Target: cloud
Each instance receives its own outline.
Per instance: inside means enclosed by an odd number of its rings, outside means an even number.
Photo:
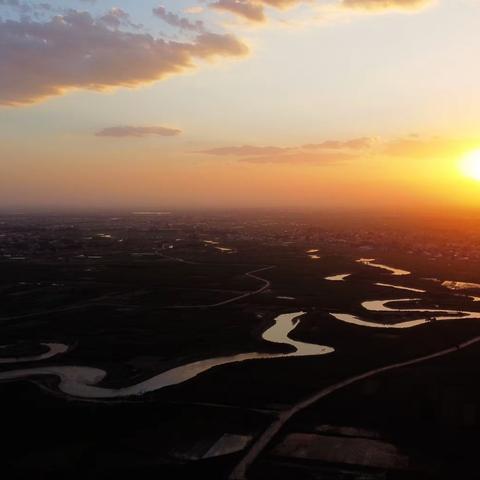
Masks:
[[[268,146],[258,146],[244,145],[242,146],[234,146],[215,148],[198,152],[196,153],[202,153],[210,155],[221,156],[247,156],[264,155],[281,154],[291,150],[287,148]]]
[[[433,0],[342,0],[342,6],[347,8],[370,11],[400,10],[414,10],[422,8],[432,3]]]
[[[354,139],[345,141],[336,141],[328,140],[330,141],[325,141],[319,144],[308,144],[303,146],[303,148],[316,150],[317,149],[333,150],[344,149],[349,149],[360,150],[372,148],[378,141],[378,139],[374,137],[362,137]]]
[[[283,9],[304,3],[311,3],[312,0],[218,0],[209,4],[210,7],[219,10],[224,10],[252,22],[264,22],[268,19],[265,14],[265,8],[266,6],[278,9]]]
[[[200,151],[196,153],[228,158],[234,157],[237,161],[261,164],[297,164],[328,165],[339,164],[357,160],[370,159],[392,160],[398,158],[415,161],[426,161],[447,158],[459,158],[469,152],[479,149],[480,142],[479,138],[451,138],[439,136],[421,136],[416,134],[387,139],[378,137],[362,137],[345,140],[327,140],[322,142],[290,147],[270,146],[254,146],[250,145],[221,147]]]
[[[265,22],[266,18],[263,7],[261,4],[248,1],[234,0],[219,0],[209,5],[211,8],[226,11],[234,14],[252,22]]]
[[[478,144],[478,140],[474,139],[456,139],[440,137],[423,137],[416,135],[409,135],[411,136],[397,138],[389,141],[384,144],[383,152],[388,155],[395,157],[422,159],[430,159],[447,157],[453,155],[459,155],[470,148],[474,148]]]
[[[169,137],[178,135],[182,133],[182,131],[178,129],[160,126],[117,126],[115,127],[109,127],[96,132],[95,135],[101,137],[134,137],[157,136]]]
[[[203,22],[199,20],[192,22],[186,18],[180,16],[174,13],[167,11],[162,5],[153,9],[153,14],[161,19],[170,25],[180,29],[181,30],[195,31],[201,33],[207,31]]]
[[[312,0],[216,0],[209,4],[210,8],[226,11],[253,23],[263,23],[269,19],[264,11],[267,6],[278,10],[282,10],[302,4],[318,4],[318,1]],[[322,7],[331,8],[342,7],[336,10],[348,9],[360,10],[373,13],[391,10],[417,10],[434,2],[436,0],[336,0],[336,3],[323,4]]]
[[[131,20],[130,15],[126,12],[120,8],[115,7],[110,9],[107,13],[102,16],[99,20],[108,27],[114,29],[118,29],[122,27],[131,27],[135,29],[140,29],[141,25],[134,24]]]
[[[132,21],[128,13],[119,8],[112,8],[98,18],[94,18],[90,13],[54,8],[47,3],[38,3],[19,0],[0,0],[0,6],[12,7],[17,11],[18,19],[0,19],[0,104],[13,106],[35,103],[49,97],[61,95],[69,91],[80,89],[99,91],[107,91],[119,87],[131,88],[161,80],[168,76],[196,68],[197,61],[246,56],[249,51],[247,45],[231,33],[212,33],[201,20],[192,21],[178,14],[170,12],[160,6],[153,10],[154,14],[178,30],[183,40],[169,40],[149,34]],[[253,22],[265,22],[268,18],[265,12],[267,7],[280,10],[302,4],[317,5],[317,0],[197,0],[197,4],[203,4],[215,9],[226,10]],[[427,5],[435,0],[331,0],[332,5],[375,12],[387,9],[412,9]],[[200,5],[194,5],[197,12]],[[84,4],[94,3],[84,0]],[[346,8],[336,9],[345,12]]]
[[[0,7],[8,7],[24,15],[32,15],[35,17],[39,17],[43,13],[51,12],[55,9],[53,6],[47,3],[37,3],[25,2],[18,0],[0,0]]]
[[[193,44],[181,44],[184,50],[186,45],[186,49],[189,55],[195,57],[203,59],[209,59],[217,57],[244,56],[249,53],[249,48],[236,37],[230,34],[219,34],[208,32],[196,36],[196,40]]]
[[[324,165],[331,165],[343,163],[359,158],[358,156],[351,153],[343,152],[320,152],[316,153],[301,151],[297,151],[295,152],[282,155],[266,155],[254,157],[243,158],[239,161],[250,163],[261,164],[301,164]]]
[[[18,20],[0,20],[0,105],[17,105],[34,103],[50,96],[59,95],[73,89],[83,89],[102,91],[118,87],[133,87],[163,79],[168,75],[177,74],[195,67],[195,59],[209,60],[221,57],[241,57],[248,53],[248,47],[232,34],[219,34],[207,32],[198,34],[192,42],[167,41],[145,33],[134,33],[109,28],[102,20],[96,20],[87,12],[70,11],[64,15],[54,17],[44,22],[34,21],[25,18]]]
[[[188,14],[199,14],[203,12],[204,11],[204,7],[200,5],[194,5],[184,9],[184,12]]]
[[[256,146],[248,145],[223,147],[204,150],[196,153],[225,157],[237,157],[241,162],[258,163],[302,163],[321,164],[325,165],[344,162],[358,158],[367,154],[377,145],[378,139],[371,137],[362,137],[344,141],[330,140],[315,144],[309,144],[301,146],[290,147],[268,146]]]

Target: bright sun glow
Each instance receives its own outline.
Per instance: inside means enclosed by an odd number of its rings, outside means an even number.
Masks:
[[[480,181],[480,149],[469,153],[464,158],[461,164],[462,172],[467,176]]]

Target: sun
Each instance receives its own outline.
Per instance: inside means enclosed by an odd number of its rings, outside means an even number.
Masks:
[[[463,173],[467,176],[476,180],[480,181],[480,148],[467,154],[463,159],[461,163],[461,169]]]

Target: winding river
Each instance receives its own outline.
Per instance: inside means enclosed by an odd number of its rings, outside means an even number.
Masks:
[[[388,323],[366,320],[354,315],[342,313],[330,313],[334,318],[343,322],[365,327],[391,329],[406,329],[425,324],[434,321],[441,321],[467,319],[480,319],[480,312],[419,308],[410,308],[400,309],[387,306],[389,304],[394,302],[399,303],[407,303],[421,300],[417,298],[405,298],[403,299],[381,300],[367,301],[362,303],[362,307],[366,310],[371,312],[406,313],[421,313],[426,315],[423,318],[395,323]],[[409,275],[412,273],[407,271],[381,264],[374,263],[376,259],[367,259],[363,258],[356,261],[359,263],[388,271],[394,276],[402,276]],[[426,293],[426,290],[403,286],[384,283],[374,283],[377,286],[418,293]],[[344,280],[341,275],[333,277],[327,277],[327,280]],[[457,284],[461,282],[454,282]]]
[[[177,367],[161,373],[142,382],[126,387],[116,389],[112,388],[105,388],[98,385],[107,377],[107,372],[96,368],[76,366],[53,366],[14,370],[0,373],[0,381],[12,381],[25,378],[44,376],[53,376],[59,379],[58,389],[68,395],[81,398],[94,399],[104,399],[121,398],[141,395],[185,382],[215,367],[232,363],[253,360],[325,355],[333,352],[334,348],[315,344],[310,344],[293,340],[288,336],[296,327],[300,319],[306,312],[300,312],[281,314],[275,318],[275,323],[263,333],[262,338],[271,343],[290,345],[295,350],[286,354],[280,353],[276,354],[252,352],[235,355],[202,360]],[[13,362],[26,361],[25,359],[20,359]]]
[[[262,335],[263,340],[276,344],[290,345],[291,353],[264,353],[252,352],[201,360],[176,367],[154,376],[142,382],[119,388],[109,388],[100,386],[107,376],[107,372],[97,368],[81,366],[44,366],[6,371],[0,373],[0,381],[12,381],[34,377],[53,376],[59,380],[57,387],[60,391],[70,396],[87,399],[105,399],[122,398],[141,395],[185,382],[215,367],[252,360],[268,360],[280,358],[326,355],[334,351],[333,347],[294,341],[289,336],[305,313],[301,311],[292,313],[281,314],[276,317],[273,325],[264,331]],[[342,313],[330,313],[334,318],[343,322],[371,328],[396,329],[411,328],[434,321],[441,321],[467,319],[480,319],[480,312],[418,308],[393,308],[392,303],[406,304],[419,301],[419,298],[403,298],[399,299],[364,301],[361,306],[367,311],[379,313],[383,312],[404,314],[409,313],[418,313],[421,318],[393,323],[366,320],[354,315]],[[43,343],[49,351],[40,355],[17,358],[0,358],[0,364],[16,364],[44,360],[65,352],[70,348],[66,345],[53,343]],[[356,262],[389,271],[392,276],[408,276],[411,272],[376,263],[374,259],[361,259]],[[385,283],[376,283],[377,286],[425,294],[426,290]],[[345,280],[352,274],[341,274],[325,278],[327,280],[340,282]],[[294,297],[277,297],[289,299]]]
[[[480,284],[476,283],[471,283],[456,281],[443,281],[442,286],[451,290],[463,290],[476,289],[480,289]]]
[[[362,303],[362,307],[368,311],[373,312],[419,313],[425,314],[424,318],[396,323],[387,323],[370,321],[364,320],[356,316],[349,314],[344,314],[330,313],[335,318],[341,321],[361,326],[374,328],[403,329],[409,328],[435,321],[441,321],[467,319],[480,319],[480,312],[470,312],[466,311],[419,308],[398,309],[386,306],[391,303],[406,303],[421,300],[417,298],[406,298],[404,299],[381,300],[367,301]]]
[[[328,276],[330,277],[325,277],[325,280],[330,281],[334,281],[339,282],[344,281],[352,274],[338,274],[340,275]]]
[[[35,361],[39,361],[51,358],[57,355],[67,352],[69,348],[67,345],[56,343],[42,343],[41,345],[48,348],[48,352],[38,355],[34,356],[20,357],[9,357],[11,358],[4,357],[0,357],[0,364],[23,363],[31,362]],[[1,349],[6,347],[0,347]]]
[[[376,286],[391,288],[399,290],[408,291],[418,293],[426,293],[426,290],[413,288],[412,287],[408,287],[396,285],[381,283],[375,283]]]
[[[370,259],[362,258],[356,261],[359,263],[376,268],[382,269],[390,272],[392,275],[397,276],[404,276],[409,275],[412,273],[411,272],[404,270],[388,266],[383,264],[375,263],[375,259]]]

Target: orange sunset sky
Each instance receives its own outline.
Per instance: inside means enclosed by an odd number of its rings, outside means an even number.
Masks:
[[[27,0],[0,0],[0,201],[3,208],[99,207],[103,208],[248,207],[410,207],[415,206],[476,207],[480,202],[480,2],[476,0],[144,0],[51,0],[46,3]]]

